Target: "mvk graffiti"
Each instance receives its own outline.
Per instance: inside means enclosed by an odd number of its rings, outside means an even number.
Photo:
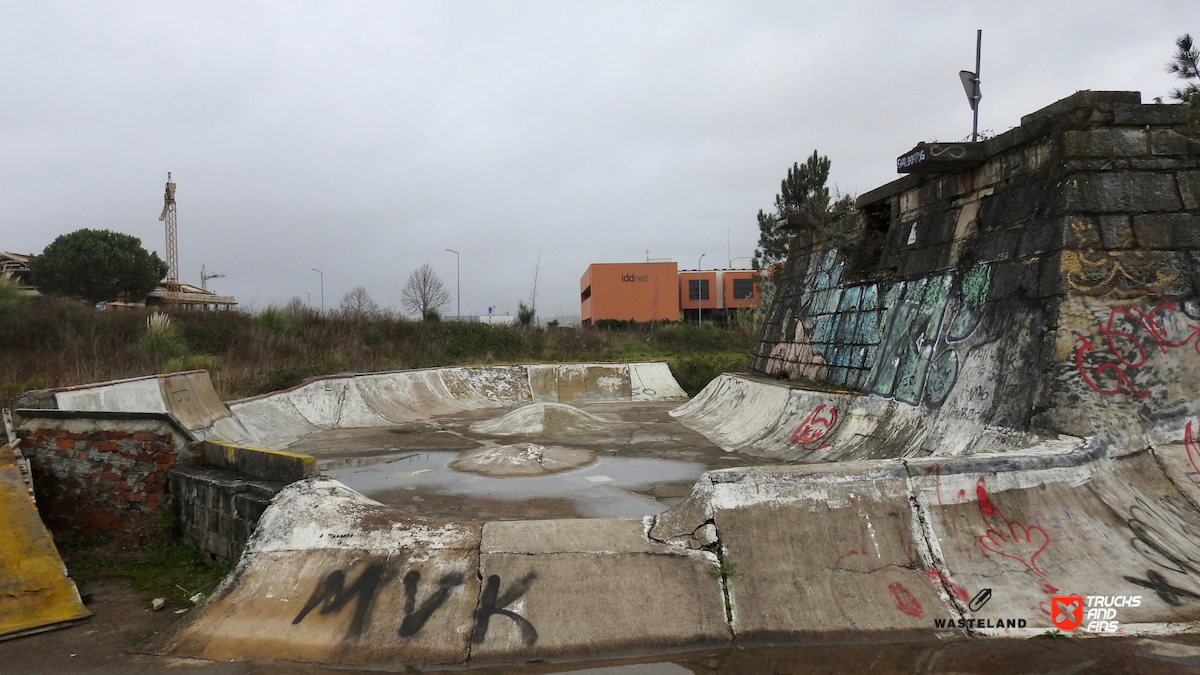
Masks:
[[[347,640],[359,640],[370,621],[373,606],[380,589],[395,577],[383,564],[374,563],[366,566],[353,583],[347,585],[347,573],[344,569],[330,572],[317,584],[305,605],[291,622],[297,626],[316,609],[320,615],[339,613],[353,602],[354,608],[345,636]],[[538,632],[531,622],[509,607],[528,592],[537,576],[535,572],[530,572],[501,593],[501,578],[491,574],[486,581],[474,619],[473,644],[481,644],[486,637],[492,616],[499,615],[512,620],[520,630],[522,642],[528,647],[537,643]],[[403,578],[405,602],[398,633],[402,639],[417,635],[433,615],[464,582],[464,574],[450,572],[439,579],[434,590],[418,603],[421,572],[410,569]]]
[[[1075,335],[1083,343],[1076,349],[1075,358],[1080,376],[1090,388],[1101,394],[1112,396],[1126,390],[1137,398],[1144,398],[1150,395],[1149,391],[1139,389],[1135,386],[1131,372],[1144,366],[1148,359],[1147,345],[1152,351],[1155,345],[1162,354],[1190,345],[1200,355],[1200,325],[1168,300],[1164,299],[1146,312],[1133,305],[1119,306],[1110,310],[1107,322],[1098,324],[1097,328],[1105,340],[1100,344],[1107,347],[1107,355],[1082,334]],[[1089,368],[1085,363],[1085,358],[1092,351],[1114,359]],[[1185,333],[1181,340],[1179,333]]]

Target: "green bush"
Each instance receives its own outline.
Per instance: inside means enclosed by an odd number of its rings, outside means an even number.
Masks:
[[[138,348],[141,353],[159,363],[178,357],[182,357],[186,352],[187,348],[181,337],[178,329],[171,321],[168,315],[160,313],[153,313],[147,320],[146,330],[138,340]]]
[[[291,333],[295,331],[296,327],[296,321],[294,316],[290,313],[274,305],[270,305],[254,317],[254,322],[259,325],[268,330],[275,333]]]

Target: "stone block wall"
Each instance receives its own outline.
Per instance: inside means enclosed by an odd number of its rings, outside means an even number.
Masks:
[[[1129,438],[1156,433],[1152,414],[1134,415],[1130,403],[1176,408],[1200,389],[1200,370],[1185,360],[1200,348],[1200,241],[1200,139],[1193,130],[1200,107],[1141,104],[1137,92],[1081,92],[1023,118],[1020,126],[983,143],[982,162],[944,173],[909,175],[859,197],[856,212],[824,230],[797,230],[752,365],[768,375],[819,382],[927,408],[965,422],[1021,428],[1031,425],[1079,436],[1124,427]],[[1120,414],[1099,413],[1114,403]]]
[[[276,494],[286,486],[285,482],[265,481],[251,478],[237,472],[222,469],[182,466],[169,472],[170,491],[176,506],[177,530],[184,543],[200,552],[206,561],[231,565],[239,559],[260,518]]]
[[[54,532],[75,531],[85,535],[133,530],[143,524],[152,524],[169,504],[167,476],[172,467],[189,462],[189,455],[179,447],[189,441],[178,428],[168,422],[157,420],[98,420],[34,419],[24,421],[19,431],[22,453],[31,460],[37,503],[44,520]]]
[[[204,466],[175,466],[169,473],[169,483],[177,518],[177,529],[184,543],[199,551],[206,560],[232,565],[239,559],[260,518],[277,493],[292,482],[317,476],[319,472],[314,458],[307,455],[240,446],[212,441],[201,441],[190,446],[189,451],[204,459]]]

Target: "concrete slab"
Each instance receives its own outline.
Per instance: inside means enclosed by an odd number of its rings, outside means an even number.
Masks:
[[[926,572],[919,548],[924,544],[914,536],[906,475],[902,470],[883,475],[856,475],[854,469],[823,467],[824,471],[786,476],[767,472],[747,474],[718,497],[713,516],[724,554],[735,635],[741,640],[768,640],[782,637],[829,640],[847,637],[869,640],[872,633],[888,633],[893,640],[911,634],[933,635],[933,617],[947,614],[940,594]]]
[[[430,369],[363,375],[357,376],[356,380],[359,392],[366,404],[375,412],[393,423],[402,423],[460,412],[469,408],[457,400],[443,382],[439,370]]]
[[[500,553],[527,554],[556,553],[679,553],[678,549],[648,539],[646,531],[652,518],[619,518],[615,519],[570,519],[525,521],[521,520],[488,522],[484,524],[480,551],[485,554]]]
[[[638,553],[545,553],[536,555],[501,553],[481,555],[481,572],[484,582],[472,640],[471,661],[580,657],[614,652],[633,653],[666,648],[727,643],[731,638],[724,614],[724,603],[715,563],[702,557]]]
[[[316,479],[296,483],[282,491],[264,515],[241,563],[191,619],[155,647],[161,653],[192,658],[312,662],[374,667],[390,667],[420,663],[456,663],[466,660],[480,591],[478,552],[480,525],[428,523],[404,517],[332,481]]]

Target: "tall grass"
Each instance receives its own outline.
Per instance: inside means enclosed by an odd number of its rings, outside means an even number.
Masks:
[[[692,395],[722,371],[746,368],[756,337],[752,329],[670,323],[583,330],[567,328],[411,321],[384,316],[375,317],[328,315],[269,308],[254,316],[245,313],[168,310],[159,322],[170,328],[152,328],[146,311],[100,311],[64,300],[45,298],[17,303],[0,311],[0,407],[13,407],[23,390],[62,386],[196,368],[207,368],[221,397],[229,399],[251,396],[298,384],[307,377],[343,372],[365,372],[454,365],[540,362],[667,360],[681,384]]]

